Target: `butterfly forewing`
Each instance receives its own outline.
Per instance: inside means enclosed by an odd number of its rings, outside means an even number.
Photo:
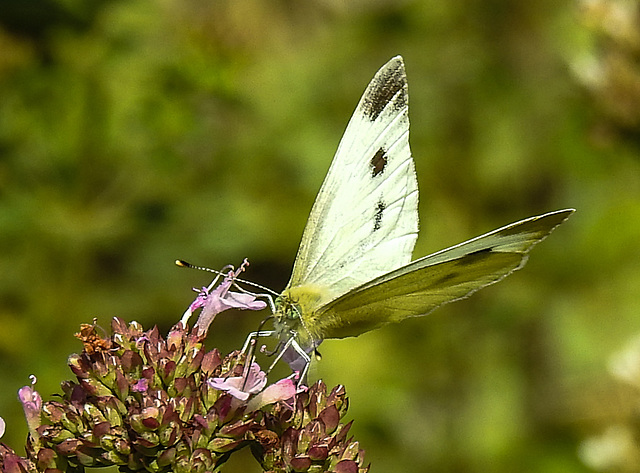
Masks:
[[[571,208],[519,221],[463,243],[418,260],[367,283],[350,292],[348,297],[341,297],[318,310],[309,325],[314,327],[317,338],[340,338],[357,335],[392,322],[398,322],[409,317],[425,315],[442,305],[468,296],[477,290],[499,281],[525,264],[528,251],[573,213]]]
[[[408,138],[409,127],[407,82],[402,58],[398,56],[390,61],[378,72],[365,91],[347,127],[327,175],[312,209],[302,240],[288,288],[312,283],[320,285],[331,294],[330,299],[337,297],[360,285],[409,262],[418,232],[418,189]]]

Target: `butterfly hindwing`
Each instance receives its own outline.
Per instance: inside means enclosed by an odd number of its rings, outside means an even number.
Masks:
[[[337,299],[318,310],[309,325],[315,328],[318,338],[340,338],[357,335],[392,322],[398,322],[409,317],[425,315],[444,304],[467,297],[477,290],[499,281],[524,265],[529,251],[572,213],[572,208],[546,214],[519,221],[455,246],[420,259],[362,285],[343,297]]]

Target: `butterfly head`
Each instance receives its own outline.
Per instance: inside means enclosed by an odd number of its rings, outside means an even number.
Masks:
[[[275,330],[280,340],[285,340],[294,336],[302,347],[309,347],[318,343],[323,337],[315,329],[315,319],[319,308],[325,304],[328,298],[328,290],[316,285],[309,284],[287,288],[275,301],[276,310],[274,317]]]

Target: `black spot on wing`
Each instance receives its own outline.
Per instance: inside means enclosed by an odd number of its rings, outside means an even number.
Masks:
[[[372,176],[373,178],[381,174],[385,170],[388,160],[387,155],[384,149],[380,148],[373,157],[369,163],[371,168]]]
[[[386,207],[386,204],[382,201],[378,201],[376,208],[374,219],[374,226],[373,231],[376,231],[380,229],[382,221],[383,213]]]
[[[370,121],[374,121],[394,98],[398,96],[394,104],[396,111],[407,105],[406,78],[403,63],[400,61],[393,64],[395,67],[384,68],[378,72],[371,82],[363,98],[362,107],[362,112]]]

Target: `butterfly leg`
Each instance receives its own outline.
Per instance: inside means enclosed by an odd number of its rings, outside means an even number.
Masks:
[[[255,359],[255,347],[256,347],[258,338],[263,337],[272,336],[274,333],[274,331],[256,331],[250,333],[247,338],[242,348],[241,353],[245,353],[245,360],[243,374],[244,381],[243,384],[243,390],[248,378],[249,370]]]
[[[290,366],[294,373],[298,378],[298,387],[306,382],[306,377],[311,360],[309,355],[300,345],[295,339],[295,335],[291,335],[278,351],[278,353],[269,368],[267,372],[271,371],[279,361],[283,359]]]
[[[257,343],[258,338],[263,337],[268,337],[274,335],[275,331],[256,331],[250,333],[247,338],[242,348],[241,353],[245,354],[245,361],[244,374],[245,380],[251,366],[255,359],[255,350]]]
[[[292,334],[287,340],[277,351],[277,355],[267,370],[267,375],[271,371],[280,360],[284,359],[299,376],[298,381],[298,385],[306,383],[306,378],[311,360],[309,355],[300,345]],[[255,350],[258,338],[263,337],[267,337],[275,335],[276,331],[271,330],[267,331],[257,331],[249,333],[241,351],[246,355],[245,372],[248,375],[248,371],[255,357]]]
[[[246,353],[249,347],[255,344],[254,340],[263,337],[267,337],[275,335],[276,332],[273,330],[266,331],[256,331],[252,332],[248,335],[246,340],[241,351],[242,353]]]
[[[292,339],[292,343],[291,345],[293,348],[300,356],[304,361],[304,365],[303,369],[299,371],[298,387],[306,383],[306,378],[310,364],[311,360],[308,353],[303,349],[295,339]]]

